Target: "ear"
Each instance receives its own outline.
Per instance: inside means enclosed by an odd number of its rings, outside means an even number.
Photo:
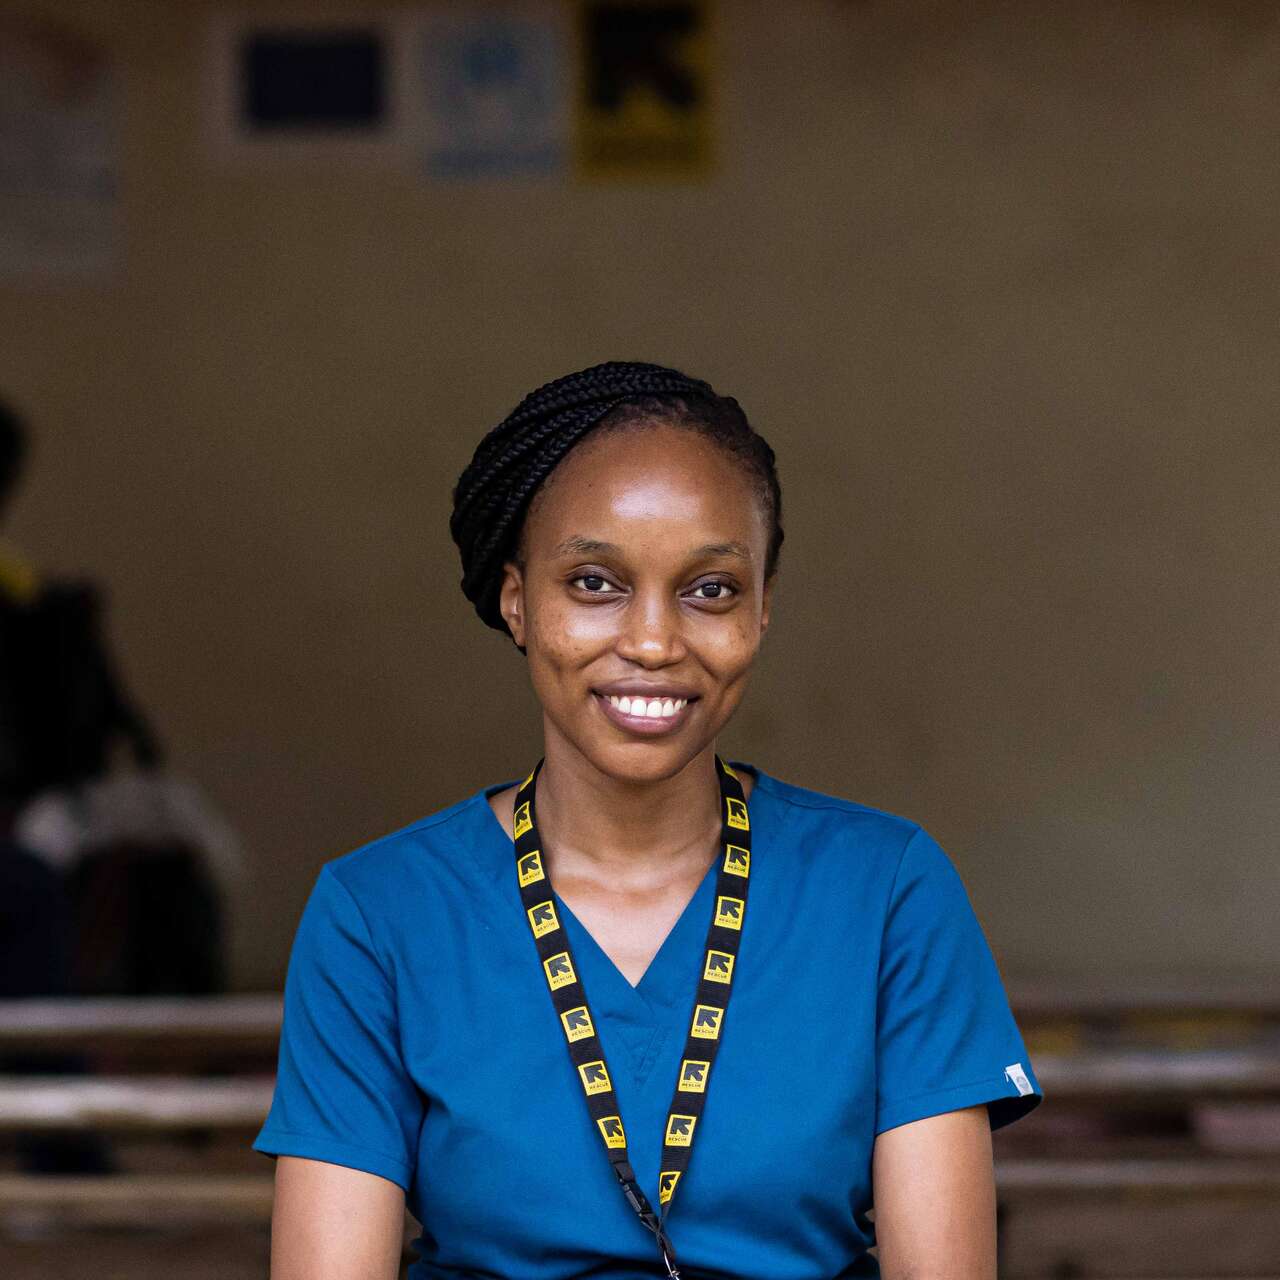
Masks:
[[[523,575],[519,566],[514,561],[507,561],[503,567],[504,576],[500,592],[499,609],[518,647],[524,648],[525,607]]]
[[[762,600],[760,620],[760,629],[762,637],[768,627],[773,590],[777,576],[776,572],[765,581],[762,591]]]

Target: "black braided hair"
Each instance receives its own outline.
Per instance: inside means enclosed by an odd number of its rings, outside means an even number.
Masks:
[[[486,625],[510,634],[499,607],[504,564],[516,557],[525,516],[537,490],[574,445],[593,430],[620,429],[661,422],[688,428],[709,437],[737,458],[753,479],[767,509],[771,530],[765,569],[766,580],[775,571],[782,543],[781,496],[773,450],[751,427],[736,398],[718,395],[709,383],[668,367],[645,362],[609,361],[552,380],[526,395],[506,418],[485,435],[454,487],[450,531],[463,559],[462,589]]]

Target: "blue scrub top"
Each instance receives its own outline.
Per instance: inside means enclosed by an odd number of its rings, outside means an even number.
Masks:
[[[323,864],[298,925],[288,965],[275,1097],[253,1149],[335,1163],[385,1177],[405,1189],[407,1207],[423,1228],[408,1277],[505,1277],[515,1280],[664,1275],[654,1241],[621,1194],[582,1095],[522,909],[511,842],[487,802],[513,778]],[[1027,1114],[1043,1096],[979,922],[950,858],[922,827],[907,819],[781,781],[752,765],[731,761],[756,779],[747,804],[752,832],[752,880],[733,989],[695,1145],[667,1219],[681,1271],[690,1280],[820,1280],[879,1275],[869,1208],[875,1135],[920,1118],[985,1102],[993,1129]],[[556,897],[613,1079],[637,1176],[655,1207],[662,1135],[695,992],[716,883],[716,861],[634,989],[562,901]]]

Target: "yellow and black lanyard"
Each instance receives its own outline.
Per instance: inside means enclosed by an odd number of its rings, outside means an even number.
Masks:
[[[556,908],[554,893],[545,871],[535,813],[536,780],[544,763],[541,759],[521,785],[515,798],[514,825],[516,869],[521,897],[553,1003],[589,1111],[624,1194],[646,1228],[654,1234],[669,1277],[678,1277],[674,1250],[664,1224],[679,1181],[690,1160],[692,1144],[702,1112],[730,996],[745,913],[750,867],[750,828],[744,792],[737,774],[716,754],[715,761],[720,786],[722,829],[715,902],[684,1048],[666,1124],[659,1182],[660,1213],[655,1213],[636,1178],[628,1156],[627,1141],[613,1082],[570,944]]]

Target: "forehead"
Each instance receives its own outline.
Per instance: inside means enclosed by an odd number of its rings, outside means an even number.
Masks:
[[[557,466],[531,503],[523,532],[527,552],[548,554],[566,537],[596,537],[624,544],[627,538],[661,538],[673,542],[739,541],[748,545],[761,558],[767,537],[763,505],[745,465],[721,446],[693,430],[662,425],[607,430],[587,437]]]

